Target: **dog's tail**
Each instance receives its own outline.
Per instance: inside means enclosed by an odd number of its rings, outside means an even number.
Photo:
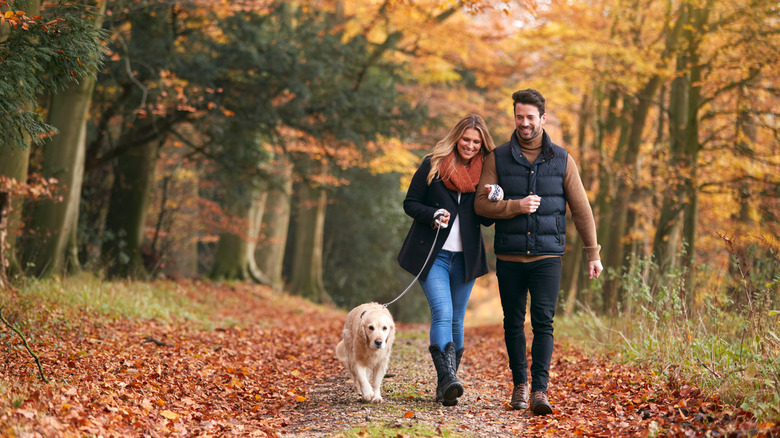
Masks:
[[[337,346],[336,349],[336,355],[339,360],[343,362],[346,362],[348,358],[347,356],[346,345],[344,341],[345,340],[341,340]]]

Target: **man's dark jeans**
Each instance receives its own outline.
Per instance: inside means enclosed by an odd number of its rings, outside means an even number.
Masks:
[[[531,391],[546,391],[549,378],[549,371],[553,347],[553,323],[561,277],[561,257],[553,257],[526,263],[497,260],[497,275],[504,316],[505,341],[514,384],[524,383],[528,381],[526,351],[526,340],[524,327],[527,298],[530,292],[530,314],[533,333],[531,374],[532,380]]]

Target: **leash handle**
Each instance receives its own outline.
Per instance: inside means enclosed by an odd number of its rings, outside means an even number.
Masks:
[[[442,209],[438,209],[440,210],[437,210],[434,216],[434,222],[441,228],[447,228],[448,224],[443,222],[440,218],[446,215],[444,214],[449,214],[448,210]]]
[[[398,300],[409,291],[415,282],[417,281],[424,270],[434,250],[437,238],[441,227],[437,227],[436,232],[433,243],[424,263],[420,271],[417,275],[405,290],[393,300],[387,303],[382,305],[383,308],[387,308],[391,304],[392,304]]]

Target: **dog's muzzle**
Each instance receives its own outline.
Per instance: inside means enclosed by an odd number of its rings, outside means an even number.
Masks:
[[[382,340],[378,339],[373,342],[373,347],[377,349],[381,349],[384,347],[384,343]]]

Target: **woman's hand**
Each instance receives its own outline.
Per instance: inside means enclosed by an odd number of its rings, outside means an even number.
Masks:
[[[488,191],[488,195],[487,196],[490,201],[496,202],[502,200],[504,195],[503,190],[498,184],[486,184],[485,187]]]
[[[444,209],[440,209],[435,212],[434,217],[434,228],[438,228],[440,226],[443,228],[447,228],[450,218],[450,213]]]

